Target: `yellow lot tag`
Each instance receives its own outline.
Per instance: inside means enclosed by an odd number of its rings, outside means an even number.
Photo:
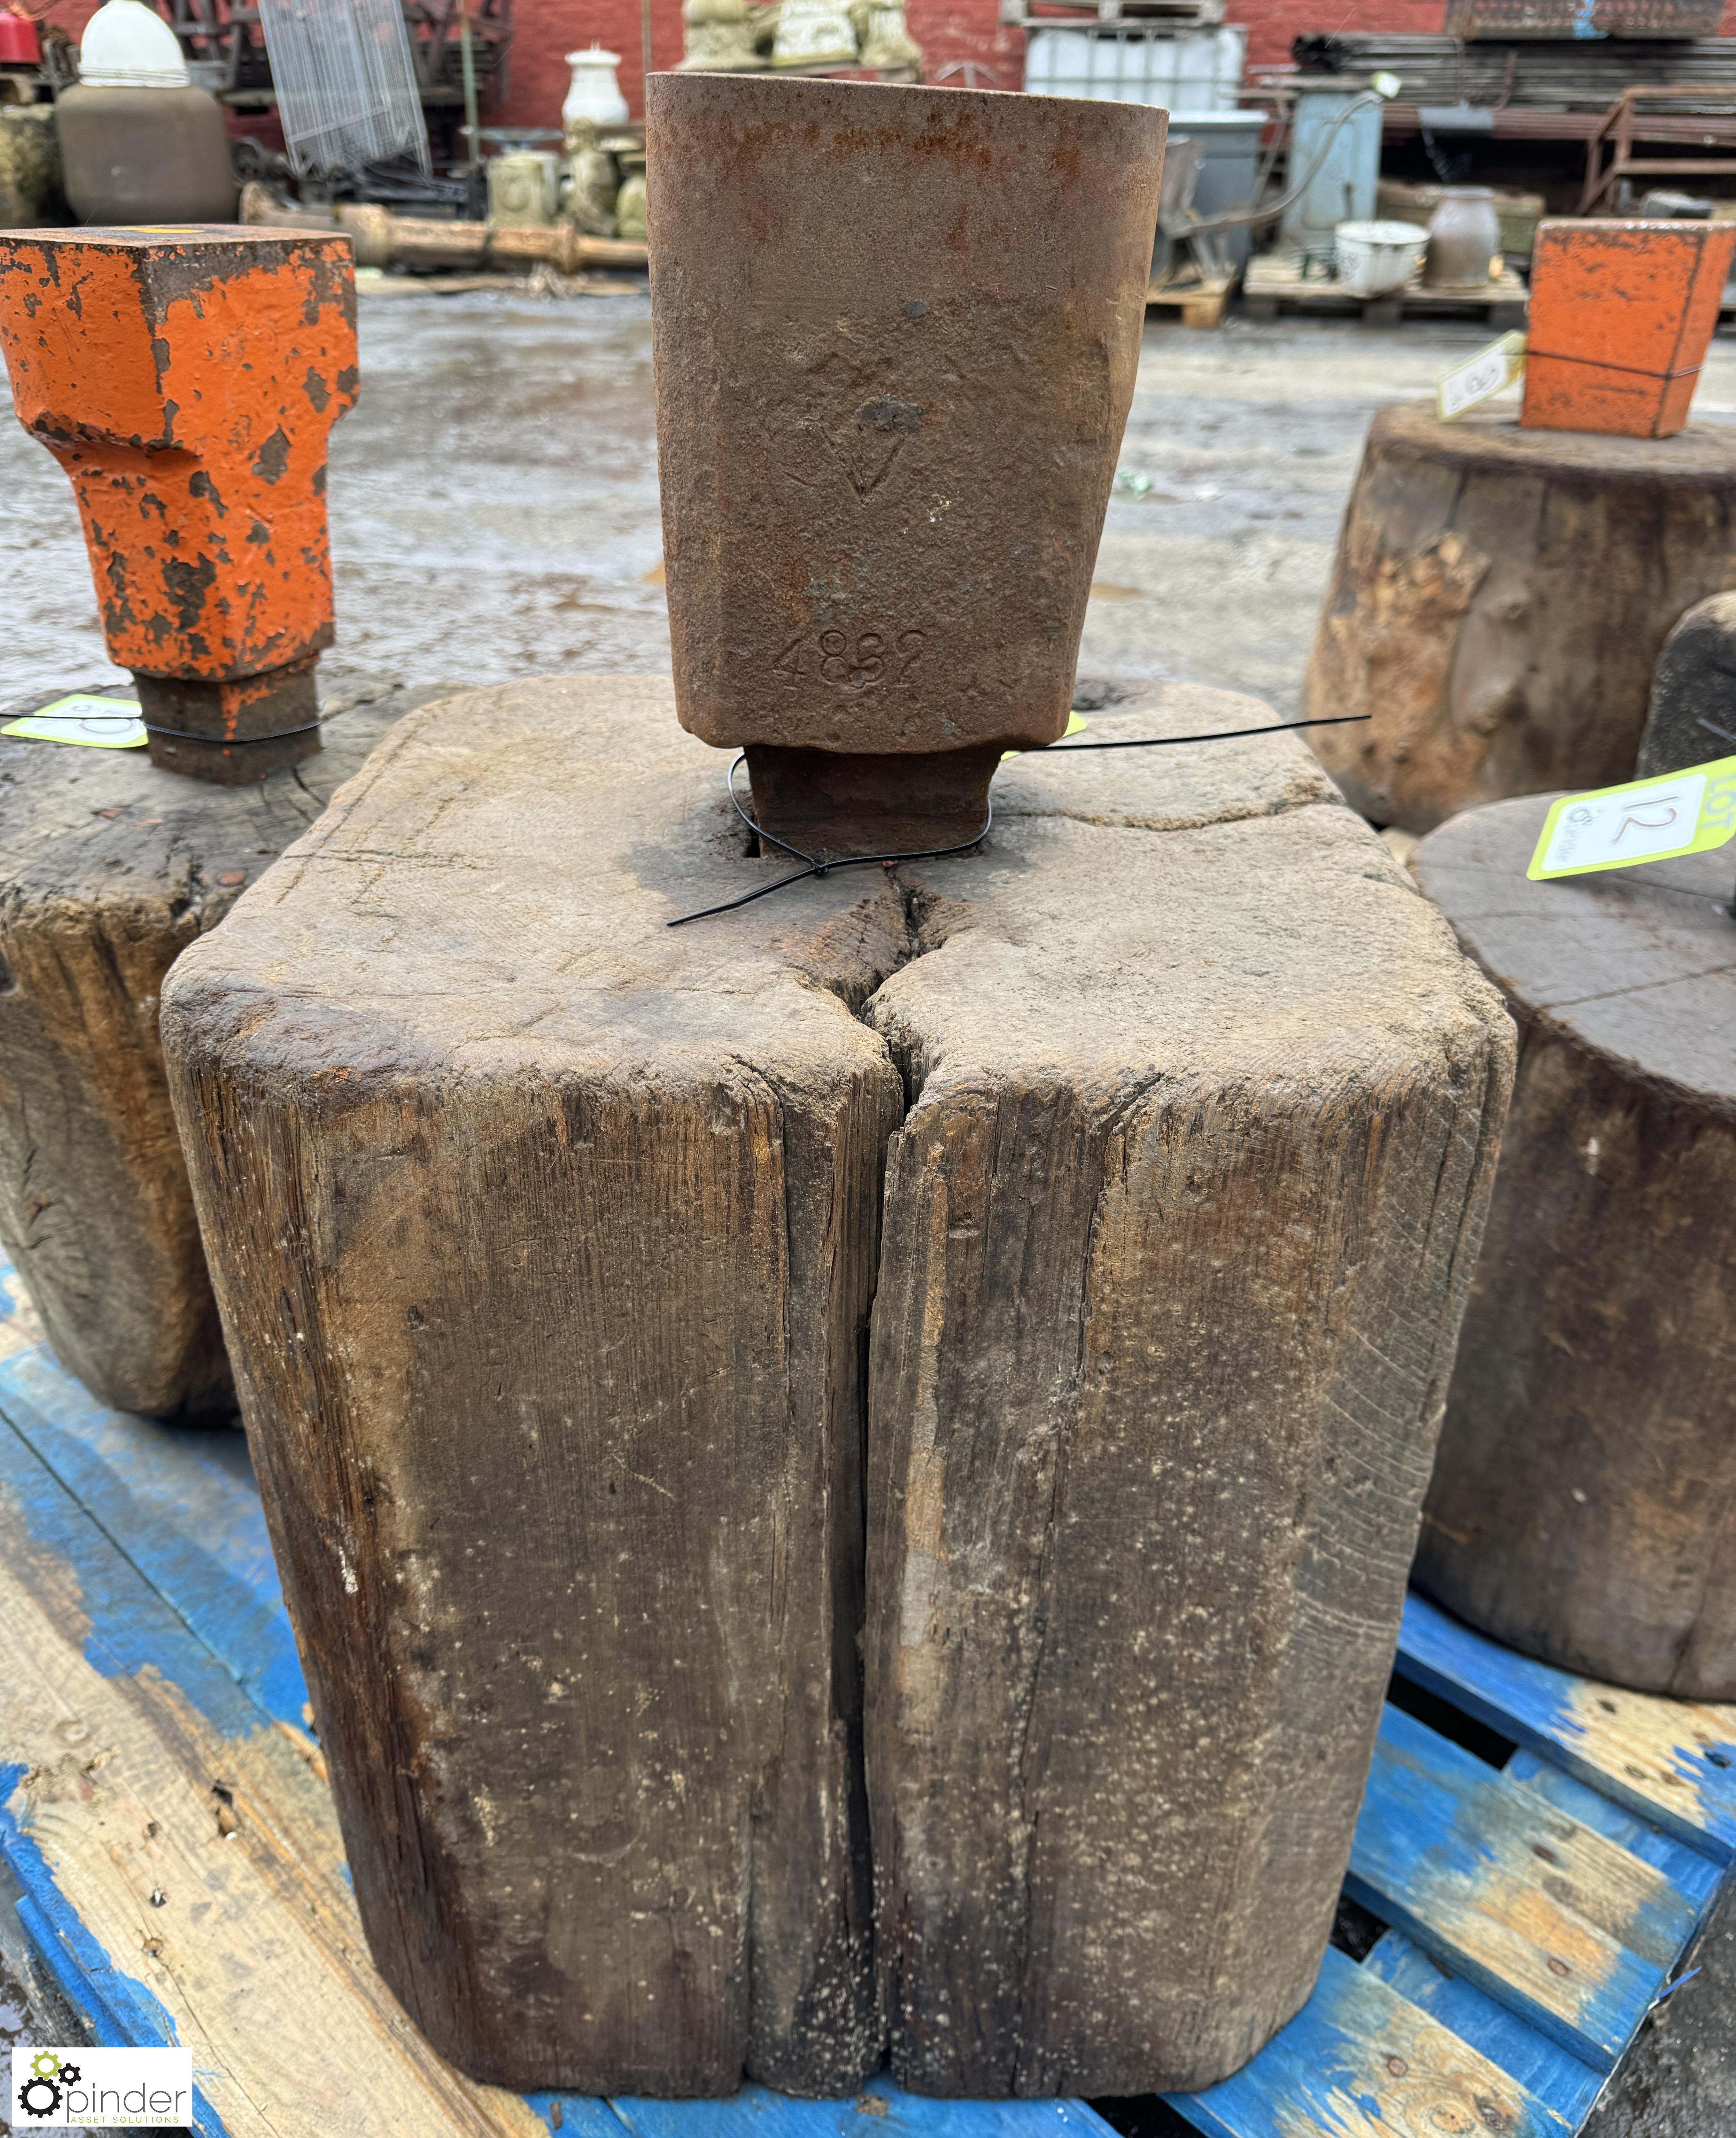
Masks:
[[[1064,731],[1064,736],[1070,736],[1084,730],[1090,724],[1077,710],[1070,710],[1068,725]],[[1022,754],[1041,754],[1041,751],[1031,753],[1017,750],[1008,750],[1002,753],[1002,762]]]
[[[1437,412],[1443,422],[1451,422],[1515,383],[1524,374],[1526,345],[1525,334],[1517,330],[1505,334],[1472,358],[1444,374],[1437,382]]]
[[[1580,875],[1716,849],[1736,836],[1736,755],[1708,762],[1676,774],[1559,798],[1550,808],[1526,875],[1534,881]]]
[[[95,748],[128,749],[144,746],[149,740],[135,701],[86,694],[70,695],[0,728],[0,734]]]

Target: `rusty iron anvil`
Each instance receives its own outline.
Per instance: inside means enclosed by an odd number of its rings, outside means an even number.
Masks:
[[[668,601],[678,718],[707,742],[746,749],[757,818],[769,831],[819,853],[947,845],[968,839],[983,822],[989,781],[1004,749],[1046,745],[1065,732],[1090,583],[1138,365],[1167,117],[1151,107],[948,90],[690,74],[652,76],[646,85],[652,328]]]
[[[354,286],[350,245],[343,236],[188,225],[159,230],[33,230],[0,233],[0,338],[19,419],[68,471],[80,512],[110,654],[135,675],[154,762],[220,784],[246,783],[319,749],[314,668],[334,629],[324,487],[328,433],[357,397]]]

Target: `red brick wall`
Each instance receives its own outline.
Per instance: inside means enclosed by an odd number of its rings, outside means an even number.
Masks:
[[[633,117],[642,115],[641,17],[640,0],[514,0],[514,38],[509,61],[509,95],[505,109],[495,106],[485,114],[484,124],[555,124],[571,75],[563,55],[595,42],[621,56],[617,76]],[[672,66],[682,56],[682,30],[679,0],[651,0],[653,70]]]
[[[1441,34],[1443,26],[1446,0],[1230,0],[1226,19],[1249,26],[1248,65],[1253,66],[1288,61],[1292,41],[1298,35],[1343,32]]]
[[[1014,90],[1022,86],[1024,37],[1020,31],[1000,27],[997,0],[907,0],[907,20],[912,36],[924,51],[924,77],[933,82],[940,69],[950,64],[973,61],[981,71],[972,77],[976,86]],[[968,78],[960,72],[948,75],[948,82],[963,85]]]
[[[485,124],[554,124],[569,76],[563,55],[595,41],[621,55],[619,79],[634,116],[642,112],[640,0],[514,0],[515,30],[506,104],[485,104]],[[1250,26],[1248,58],[1251,66],[1287,61],[1292,38],[1304,32],[1363,30],[1437,33],[1441,27],[1446,0],[1230,0],[1229,19]],[[992,86],[1016,90],[1022,81],[1022,36],[998,26],[996,0],[907,0],[910,31],[924,49],[929,80],[950,61],[973,61],[993,76]],[[651,0],[653,66],[667,68],[679,60],[683,45],[679,0]],[[25,0],[31,10],[77,34],[99,0]],[[1736,34],[1736,0],[1729,0],[1721,28],[1725,35]]]

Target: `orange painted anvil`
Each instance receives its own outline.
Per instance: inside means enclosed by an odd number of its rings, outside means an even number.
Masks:
[[[244,783],[319,749],[314,666],[334,631],[324,487],[329,430],[357,397],[354,284],[349,240],[337,235],[188,225],[166,229],[37,230],[0,233],[0,338],[18,417],[66,469],[78,498],[110,657],[134,673],[154,762],[220,783]]]

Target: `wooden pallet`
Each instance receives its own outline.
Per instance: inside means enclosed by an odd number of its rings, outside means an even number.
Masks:
[[[1218,325],[1234,286],[1234,276],[1214,279],[1195,276],[1149,285],[1145,299],[1146,305],[1179,309],[1183,326],[1192,328],[1214,328]]]
[[[799,2102],[751,2087],[723,2104],[519,2096],[469,2082],[438,2059],[407,2021],[368,1960],[241,1436],[178,1431],[98,1406],[41,1347],[11,1272],[0,1272],[0,1841],[25,1893],[20,1920],[97,2043],[193,2047],[200,2138],[537,2137],[554,2129],[595,2138],[864,2138],[870,2116],[878,2138],[1110,2138],[1082,2101],[959,2102],[914,2099],[880,2079],[853,2101]],[[1606,2077],[1670,1980],[1736,1850],[1736,1713],[1617,1692],[1512,1656],[1413,1598],[1400,1643],[1398,1701],[1386,1709],[1345,1892],[1389,1926],[1359,1963],[1331,1950],[1307,2006],[1238,2076],[1171,2105],[1211,2138],[1343,2138],[1347,2131],[1501,2130],[1510,2138],[1561,2138],[1580,2129]],[[1499,1769],[1409,1711],[1433,1697],[1463,1737],[1477,1724],[1518,1747]]]
[[[1524,327],[1528,300],[1527,284],[1511,267],[1504,267],[1499,280],[1490,284],[1459,286],[1424,287],[1419,273],[1401,290],[1386,297],[1368,298],[1351,291],[1336,280],[1319,271],[1317,263],[1295,250],[1280,249],[1251,258],[1244,274],[1243,310],[1251,319],[1271,320],[1284,310],[1358,315],[1368,324],[1392,324],[1407,316],[1474,312],[1483,314],[1494,332]]]

